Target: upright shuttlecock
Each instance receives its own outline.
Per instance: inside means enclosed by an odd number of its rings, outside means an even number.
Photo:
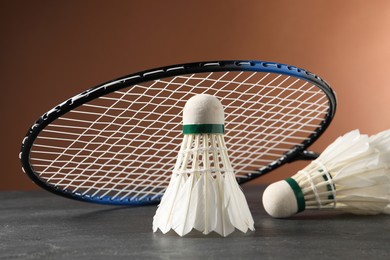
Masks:
[[[236,180],[228,155],[224,139],[224,113],[222,105],[216,97],[204,94],[200,94],[189,99],[184,108],[183,115],[183,130],[184,138],[170,182],[153,219],[153,232],[159,229],[165,234],[171,229],[181,236],[185,235],[194,229],[207,234],[213,231],[225,237],[233,232],[235,228],[243,232],[254,229],[254,222],[244,196]]]
[[[390,129],[371,137],[360,134],[357,129],[340,137],[327,147],[323,153],[306,167],[290,178],[271,184],[263,193],[263,205],[268,214],[277,218],[284,218],[307,209],[337,209],[356,214],[376,214],[383,213],[390,214]]]

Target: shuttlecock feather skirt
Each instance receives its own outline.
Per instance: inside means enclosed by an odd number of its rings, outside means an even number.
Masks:
[[[382,132],[375,136],[369,137],[361,134],[355,130],[339,138],[324,151],[321,156],[291,178],[286,179],[287,183],[291,186],[297,200],[298,208],[298,212],[308,208],[315,209],[325,209],[334,208],[356,214],[377,214],[381,213],[390,214],[390,130]]]
[[[244,195],[236,180],[227,152],[223,136],[222,134],[185,134],[184,138],[170,182],[153,219],[153,231],[156,232],[159,228],[163,234],[173,230],[179,235],[183,236],[195,229],[206,235],[213,231],[223,236],[227,236],[236,229],[246,233],[249,230],[254,230],[254,222],[250,212]]]

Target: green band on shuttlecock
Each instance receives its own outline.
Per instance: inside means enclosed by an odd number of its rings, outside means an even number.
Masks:
[[[298,207],[298,212],[301,212],[305,210],[305,201],[303,193],[300,187],[297,182],[293,179],[292,178],[288,178],[284,180],[289,184],[293,191],[295,195],[297,201]]]
[[[190,125],[183,125],[183,134],[223,134],[224,132],[224,125],[222,124],[192,124]]]

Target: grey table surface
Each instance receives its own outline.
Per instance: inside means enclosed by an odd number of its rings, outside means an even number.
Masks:
[[[244,190],[255,221],[256,231],[244,234],[237,231],[225,239],[215,234],[205,236],[196,232],[182,238],[173,233],[164,234],[152,232],[152,219],[157,206],[132,207],[104,206],[70,200],[42,191],[16,192],[0,192],[0,259],[152,259],[331,259],[390,259],[390,216],[383,215],[371,216],[358,216],[331,211],[307,211],[288,219],[274,219],[268,216],[261,205],[261,196],[264,186],[244,185]]]

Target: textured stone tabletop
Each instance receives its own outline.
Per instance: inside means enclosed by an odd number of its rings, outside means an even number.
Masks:
[[[44,191],[20,192],[0,192],[0,259],[162,259],[390,259],[390,216],[383,215],[373,216],[358,216],[335,212],[321,212],[317,211],[305,212],[288,219],[273,219],[267,215],[261,205],[261,196],[264,186],[243,185],[254,219],[256,231],[243,234],[237,231],[225,239],[215,234],[205,236],[196,232],[182,238],[173,233],[164,234],[152,232],[152,219],[157,206],[132,207],[105,206],[79,202],[59,197]]]

